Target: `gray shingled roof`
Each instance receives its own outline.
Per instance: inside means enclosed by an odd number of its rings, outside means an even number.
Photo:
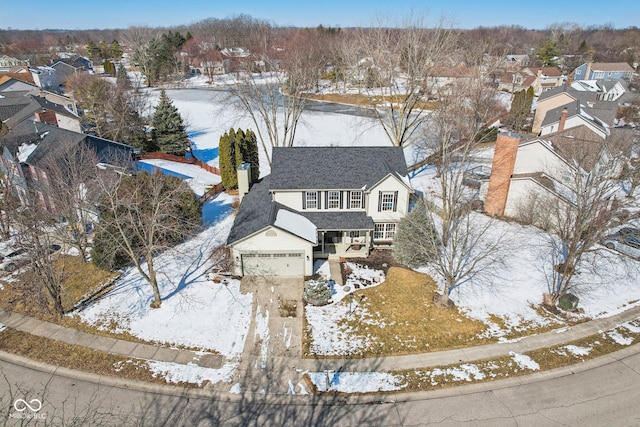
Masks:
[[[563,109],[567,108],[567,119],[574,116],[579,115],[581,111],[583,111],[591,116],[599,119],[606,123],[606,120],[610,118],[608,111],[610,110],[599,110],[582,106],[578,100],[574,102],[558,107],[547,112],[543,121],[542,126],[547,126],[553,123],[559,122]],[[605,128],[598,120],[590,120],[586,117],[583,116],[585,120],[589,121],[593,125],[601,129],[606,132]],[[605,118],[601,118],[602,115]],[[615,119],[615,112],[614,117]]]
[[[258,182],[254,183],[249,192],[243,199],[236,216],[231,230],[226,243],[230,244],[246,237],[272,224],[274,220],[276,204],[272,200],[269,188],[271,176],[270,174]]]
[[[544,100],[560,94],[562,93],[566,93],[570,96],[584,103],[589,102],[593,102],[597,100],[597,92],[580,91],[569,86],[565,84],[565,85],[560,86],[552,88],[541,93],[539,97],[537,102],[539,103]]]
[[[315,224],[318,230],[369,230],[374,228],[374,223],[371,217],[367,216],[365,212],[360,211],[356,212],[333,211],[313,212],[303,211],[301,212],[296,212],[308,219]]]
[[[135,149],[128,145],[90,135],[74,132],[51,125],[47,125],[44,127],[40,128],[41,139],[34,151],[31,153],[24,163],[40,167],[42,163],[58,150],[62,150],[83,143],[89,148],[95,152],[98,159],[101,163],[113,164],[125,160],[131,160]]]
[[[402,147],[290,147],[286,148],[273,148],[272,163],[271,190],[300,189],[356,189],[369,188],[390,173],[398,172],[401,176],[407,176],[407,167]]]
[[[320,230],[365,230],[374,228],[373,220],[365,212],[321,211],[317,212],[297,211],[272,201],[271,190],[338,189],[360,189],[374,185],[390,173],[402,176],[407,176],[407,168],[403,149],[399,147],[291,147],[287,148],[274,148],[272,158],[272,173],[253,185],[249,193],[243,198],[226,244],[231,244],[269,226],[273,225],[278,211],[282,209],[294,212],[307,218]]]
[[[363,212],[318,212],[296,211],[273,201],[269,190],[271,185],[272,175],[268,175],[253,185],[250,192],[244,197],[227,240],[227,244],[231,244],[267,227],[273,225],[280,209],[294,212],[307,218],[320,230],[365,230],[374,228],[373,220]]]

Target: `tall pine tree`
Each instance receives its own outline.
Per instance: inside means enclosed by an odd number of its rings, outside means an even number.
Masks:
[[[182,118],[170,99],[162,89],[159,103],[156,107],[153,118],[154,133],[153,135],[154,143],[161,152],[175,155],[184,156],[187,148],[188,138]]]

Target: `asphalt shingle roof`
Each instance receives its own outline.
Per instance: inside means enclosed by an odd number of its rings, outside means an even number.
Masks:
[[[301,189],[358,189],[369,188],[390,173],[396,172],[402,176],[407,176],[407,167],[402,147],[293,147],[283,148],[273,148],[272,159],[272,173],[270,186],[272,190]]]

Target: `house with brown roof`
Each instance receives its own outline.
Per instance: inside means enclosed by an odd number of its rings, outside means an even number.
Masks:
[[[533,87],[535,96],[538,96],[545,91],[564,84],[565,80],[565,76],[555,67],[548,67],[534,68],[526,67],[514,72],[508,72],[503,75],[497,89],[513,93]]]
[[[627,62],[619,63],[595,63],[589,62],[583,64],[575,69],[573,73],[573,80],[591,80],[614,79],[622,79],[628,81],[630,81],[635,71]]]

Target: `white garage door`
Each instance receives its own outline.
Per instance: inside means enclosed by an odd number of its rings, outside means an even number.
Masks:
[[[302,252],[298,253],[263,253],[242,254],[242,263],[243,275],[250,276],[304,276],[304,255]]]

